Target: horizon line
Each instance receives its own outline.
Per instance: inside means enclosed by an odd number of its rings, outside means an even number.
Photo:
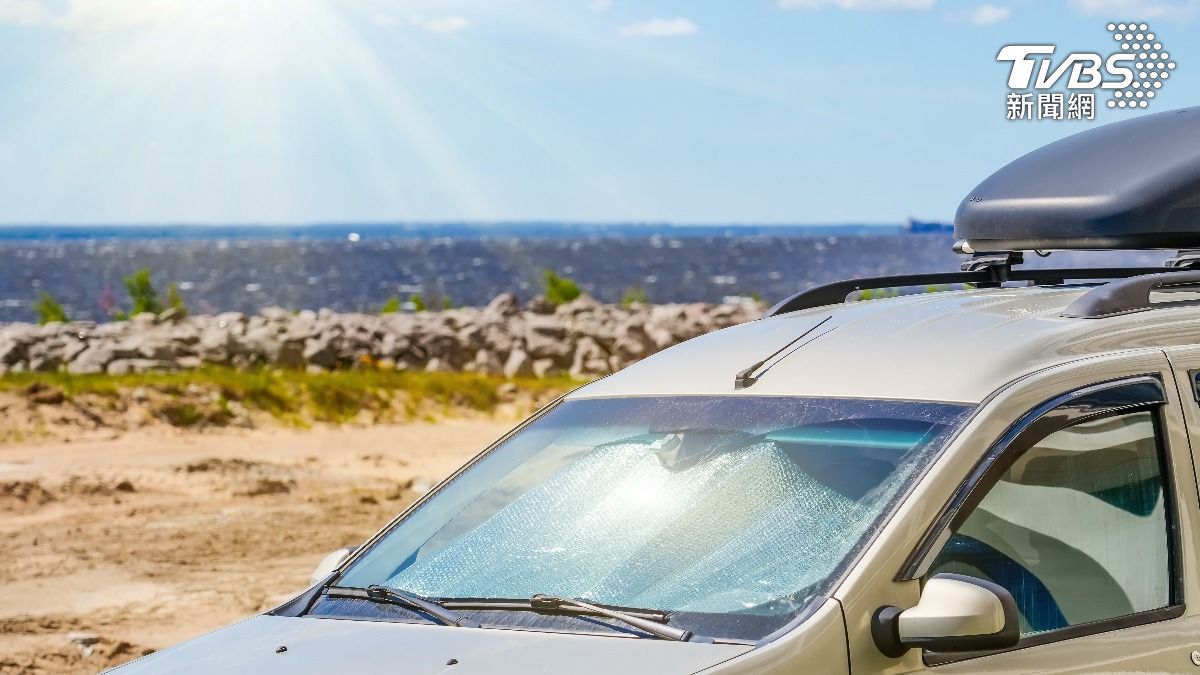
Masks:
[[[49,228],[225,228],[242,227],[265,228],[354,227],[444,227],[449,226],[478,227],[546,226],[569,227],[695,227],[702,228],[737,227],[741,228],[804,227],[822,228],[839,227],[897,227],[914,223],[951,224],[939,219],[924,220],[909,218],[903,220],[879,222],[860,221],[810,222],[698,221],[694,222],[661,220],[581,220],[523,219],[478,220],[474,219],[416,220],[324,220],[285,222],[241,221],[209,222],[136,221],[128,222],[99,221],[91,222],[0,222],[0,229]]]

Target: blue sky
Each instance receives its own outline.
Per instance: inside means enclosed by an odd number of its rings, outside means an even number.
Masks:
[[[1200,0],[736,0],[0,0],[0,223],[286,223],[395,220],[538,220],[787,223],[898,222],[907,217],[949,219],[963,194],[992,170],[1036,146],[1089,126],[1078,122],[1011,122],[1003,119],[1008,67],[994,59],[1007,43],[1052,43],[1064,50],[1110,52],[1107,22],[1148,21],[1179,66],[1148,112],[1188,106],[1198,102],[1200,74]],[[1092,125],[1129,117],[1130,111],[1101,109]]]

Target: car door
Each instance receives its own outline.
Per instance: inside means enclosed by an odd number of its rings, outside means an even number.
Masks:
[[[1032,373],[996,391],[922,479],[833,596],[843,605],[853,673],[1181,672],[1200,669],[1192,663],[1192,650],[1200,650],[1200,586],[1196,573],[1199,528],[1197,487],[1180,398],[1168,360],[1161,350],[1143,349],[1122,354],[1091,357]],[[940,571],[955,571],[993,580],[1018,597],[1023,637],[1016,648],[990,653],[936,654],[913,648],[898,658],[884,655],[871,634],[877,610],[888,605],[904,608],[916,605],[926,579]]]
[[[1021,422],[993,446],[994,462],[957,496],[961,501],[922,577],[949,571],[993,581],[1011,592],[1018,606],[1021,640],[1015,649],[983,654],[922,654],[927,670],[938,673],[1148,671],[1181,671],[1194,668],[1191,654],[1200,644],[1200,620],[1185,615],[1185,580],[1192,555],[1185,555],[1185,513],[1196,509],[1191,451],[1181,431],[1177,392],[1170,372],[1154,372],[1102,382],[1061,393]]]

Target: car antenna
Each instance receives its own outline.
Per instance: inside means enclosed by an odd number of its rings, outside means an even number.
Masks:
[[[831,315],[826,317],[792,340],[762,360],[737,373],[734,379],[734,386],[736,390],[748,388],[757,382],[759,378],[753,374],[765,364],[810,334],[816,329],[831,319]]]

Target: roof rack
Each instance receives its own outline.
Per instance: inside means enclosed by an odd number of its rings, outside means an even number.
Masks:
[[[795,294],[778,303],[767,311],[766,316],[773,316],[826,305],[843,303],[850,293],[863,290],[939,284],[974,284],[978,286],[998,286],[1001,281],[1027,281],[1039,285],[1052,285],[1064,283],[1069,280],[1080,281],[1103,279],[1119,279],[1149,275],[1157,276],[1184,275],[1188,270],[1166,271],[1161,267],[1101,268],[1067,269],[1013,269],[1005,267],[1002,272],[994,268],[973,271],[934,273],[877,277],[846,280],[815,287]]]
[[[1200,284],[1200,271],[1192,270],[1182,270],[1136,276],[1112,282],[1096,287],[1074,301],[1063,312],[1061,316],[1071,318],[1102,318],[1152,309],[1149,294],[1154,291],[1167,291]]]

